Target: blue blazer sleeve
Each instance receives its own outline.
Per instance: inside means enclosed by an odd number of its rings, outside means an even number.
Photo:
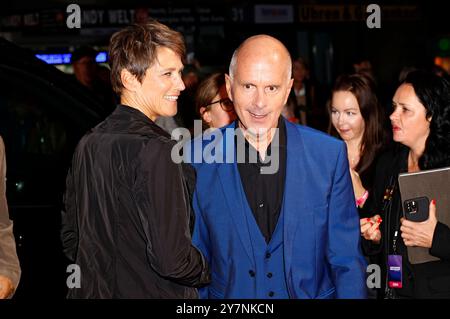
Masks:
[[[332,184],[329,206],[330,213],[328,229],[328,247],[327,256],[331,266],[337,291],[336,298],[366,298],[365,276],[366,268],[366,262],[362,254],[360,246],[360,233],[359,218],[354,198],[345,145],[344,143],[338,155],[337,164]]]

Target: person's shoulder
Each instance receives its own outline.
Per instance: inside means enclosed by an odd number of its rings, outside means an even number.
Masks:
[[[119,146],[114,148],[116,152],[126,153],[120,158],[127,159],[134,166],[144,170],[165,171],[168,173],[176,173],[179,162],[172,156],[172,152],[175,142],[166,136],[158,135],[152,135],[148,136],[144,135],[138,135],[128,134],[125,136],[118,139],[116,144]]]
[[[393,142],[383,147],[379,152],[377,156],[377,165],[380,166],[386,166],[391,163],[396,159],[403,154],[408,151],[407,147],[399,143],[397,143]]]
[[[327,141],[341,142],[341,141],[330,135],[324,132],[311,127],[298,124],[292,124],[296,126],[299,131],[306,135],[320,139],[329,140]]]
[[[305,144],[317,147],[317,146],[321,146],[323,148],[340,149],[346,144],[342,141],[324,132],[310,127],[297,124],[290,123],[287,125],[293,125],[299,133],[303,138]]]
[[[95,132],[94,132],[93,128],[91,128],[82,136],[78,142],[77,147],[77,149],[81,149],[92,143],[93,136],[95,136]]]
[[[406,165],[404,161],[407,161],[408,148],[402,144],[393,142],[386,146],[382,150],[378,155],[376,159],[376,164],[375,175],[390,175],[399,171],[402,166]]]
[[[190,140],[185,143],[184,148],[190,155],[195,167],[197,164],[203,164],[209,161],[208,157],[211,156],[217,160],[217,157],[224,155],[227,146],[234,145],[234,139],[236,132],[234,122],[228,125],[221,128],[208,129],[204,131]],[[202,154],[202,161],[199,163],[199,154]],[[207,148],[210,151],[204,152]],[[204,155],[207,158],[203,158]]]
[[[196,170],[200,170],[202,168],[208,171],[213,170],[219,165],[232,163],[234,160],[234,153],[236,145],[236,141],[237,131],[234,122],[228,125],[220,128],[208,129],[196,136],[191,140],[186,143],[183,147],[185,154],[183,155],[184,161],[192,165]]]
[[[80,140],[77,148],[82,149],[87,147],[104,148],[121,149],[121,151],[126,153],[130,151],[135,152],[140,150],[147,153],[163,155],[171,152],[171,150],[175,143],[167,133],[161,133],[162,129],[160,130],[154,123],[154,127],[149,125],[146,128],[141,125],[137,127],[121,127],[118,125],[114,127],[114,121],[107,117],[105,120],[87,132]]]
[[[156,134],[150,134],[148,135],[139,135],[131,136],[130,138],[140,145],[142,145],[142,149],[145,156],[165,158],[166,160],[171,154],[173,149],[177,142],[173,140],[169,136]]]
[[[228,125],[220,128],[211,128],[204,131],[196,136],[190,141],[192,145],[193,144],[201,145],[204,147],[212,143],[215,143],[222,142],[222,138],[227,136],[229,132],[230,133],[235,134],[235,125],[236,124],[232,123]]]

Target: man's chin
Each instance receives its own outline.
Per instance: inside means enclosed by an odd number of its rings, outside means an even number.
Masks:
[[[270,130],[270,125],[267,126],[269,127],[263,126],[252,126],[247,128],[246,133],[251,135],[255,137],[262,137],[266,135]]]

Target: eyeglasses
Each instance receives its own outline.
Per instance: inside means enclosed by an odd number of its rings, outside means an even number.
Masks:
[[[217,103],[220,103],[221,108],[225,111],[228,112],[232,111],[234,109],[234,105],[232,101],[228,98],[223,98],[225,99],[219,99],[221,100],[214,101],[206,105],[205,107],[207,107]]]

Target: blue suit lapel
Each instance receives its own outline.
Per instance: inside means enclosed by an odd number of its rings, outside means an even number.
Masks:
[[[286,121],[287,144],[286,175],[285,189],[283,202],[284,226],[284,231],[283,235],[285,255],[285,265],[287,272],[290,268],[294,244],[298,250],[299,243],[294,243],[294,238],[297,231],[299,222],[302,218],[303,212],[308,212],[311,208],[309,204],[312,194],[309,194],[307,186],[309,174],[307,170],[306,159],[307,155],[304,150],[303,139],[296,126]],[[236,162],[235,143],[226,143],[226,140],[223,144],[226,152],[232,152],[235,154],[233,163],[228,163],[220,164],[218,171],[219,179],[222,185],[224,195],[227,204],[229,208],[229,212],[235,224],[235,228],[248,257],[254,263],[252,244],[245,214],[245,211],[248,207],[244,193]],[[310,233],[304,233],[305,245],[309,238]],[[234,129],[234,124],[228,127]]]
[[[286,177],[283,208],[284,212],[284,238],[285,261],[286,271],[289,271],[292,259],[293,248],[295,244],[298,247],[301,243],[295,243],[294,239],[298,226],[299,222],[302,218],[301,214],[308,211],[308,204],[309,196],[307,186],[308,184],[306,158],[302,137],[297,128],[292,124],[286,121],[287,143]]]
[[[224,137],[224,148],[227,154],[234,154],[234,159],[233,163],[227,163],[219,164],[218,174],[220,182],[221,182],[226,202],[229,208],[228,210],[234,222],[235,229],[239,236],[242,244],[248,257],[254,265],[254,262],[252,244],[245,214],[246,209],[249,209],[247,203],[245,202],[246,198],[244,194],[242,185],[236,161],[235,142],[233,141],[226,141],[226,134]],[[233,124],[228,126],[228,128],[235,130],[235,125]],[[222,157],[225,161],[225,157]]]

